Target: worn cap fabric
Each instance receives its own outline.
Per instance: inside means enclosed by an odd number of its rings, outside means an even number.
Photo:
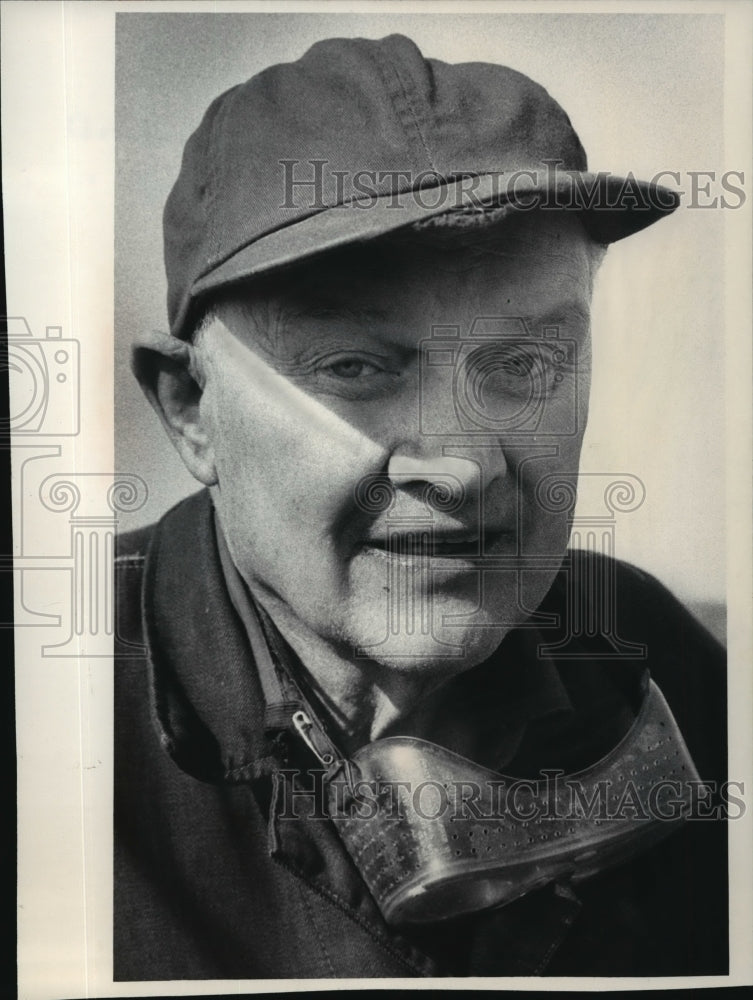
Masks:
[[[334,38],[316,43],[298,61],[272,66],[215,99],[186,145],[180,172],[163,213],[170,331],[184,337],[192,302],[211,290],[352,242],[370,239],[423,219],[455,213],[503,213],[535,207],[577,210],[592,238],[606,244],[640,230],[678,207],[677,193],[650,183],[588,172],[586,154],[566,114],[541,86],[511,68],[487,63],[449,64],[424,57],[412,41],[398,34],[378,40]]]

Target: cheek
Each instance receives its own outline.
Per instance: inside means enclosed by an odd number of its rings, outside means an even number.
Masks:
[[[219,383],[206,402],[213,430],[220,495],[235,520],[244,515],[253,519],[260,532],[283,531],[311,544],[324,541],[329,545],[338,538],[341,522],[347,523],[353,511],[355,487],[361,477],[378,467],[382,459],[380,449],[337,415],[278,376],[271,382],[252,383],[231,374]]]
[[[521,449],[516,464],[522,508],[520,514],[522,552],[559,556],[564,552],[569,536],[569,523],[577,498],[577,487],[581,448],[587,419],[588,385],[580,395],[549,409],[546,426],[541,428],[547,436],[542,440],[540,449]],[[561,408],[569,404],[568,412],[564,414]],[[568,427],[568,433],[560,432],[563,427]]]

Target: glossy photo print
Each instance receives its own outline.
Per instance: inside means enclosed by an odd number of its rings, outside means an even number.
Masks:
[[[19,888],[33,911],[51,892],[32,871],[31,847],[50,864],[65,850],[76,860],[57,878],[59,914],[19,950],[29,999],[71,996],[82,982],[103,997],[376,986],[593,989],[744,983],[749,957],[749,165],[734,138],[732,96],[749,76],[736,4],[537,11],[500,5],[300,10],[231,5],[64,4],[61,61],[68,99],[58,123],[59,165],[66,163],[68,286],[53,303],[24,313],[22,280],[8,282],[18,633],[30,654],[19,694],[22,750],[35,717],[55,720],[49,751],[74,768],[54,803],[39,764],[22,761],[20,810],[50,818],[69,803],[60,847],[41,830],[21,836]],[[76,958],[59,978],[40,973],[43,954],[67,939]],[[23,161],[18,153],[3,173],[18,198]]]

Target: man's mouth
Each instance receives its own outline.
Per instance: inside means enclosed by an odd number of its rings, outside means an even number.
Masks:
[[[409,558],[422,558],[467,560],[478,559],[495,550],[510,533],[504,530],[441,533],[418,529],[414,531],[395,532],[386,537],[369,538],[364,546],[389,555],[404,559]]]

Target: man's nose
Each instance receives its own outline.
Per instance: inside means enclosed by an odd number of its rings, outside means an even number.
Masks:
[[[504,477],[507,471],[507,463],[500,443],[493,441],[485,443],[457,435],[451,438],[438,436],[424,437],[411,441],[403,441],[392,450],[387,463],[387,475],[398,494],[419,496],[431,506],[450,512],[478,499],[486,492],[493,481]]]
[[[387,472],[397,485],[413,483],[440,483],[444,477],[452,477],[467,491],[483,491],[493,480],[507,476],[508,466],[503,441],[487,428],[471,428],[462,420],[456,404],[451,372],[441,369],[431,372],[421,380],[417,408],[415,398],[411,406],[393,414],[400,422],[393,426],[393,438]]]
[[[469,458],[443,454],[441,450],[422,452],[399,449],[390,454],[387,473],[397,493],[420,494],[424,500],[432,504],[454,509],[463,505],[470,497],[478,494],[482,488],[481,483],[482,472],[477,463]]]

